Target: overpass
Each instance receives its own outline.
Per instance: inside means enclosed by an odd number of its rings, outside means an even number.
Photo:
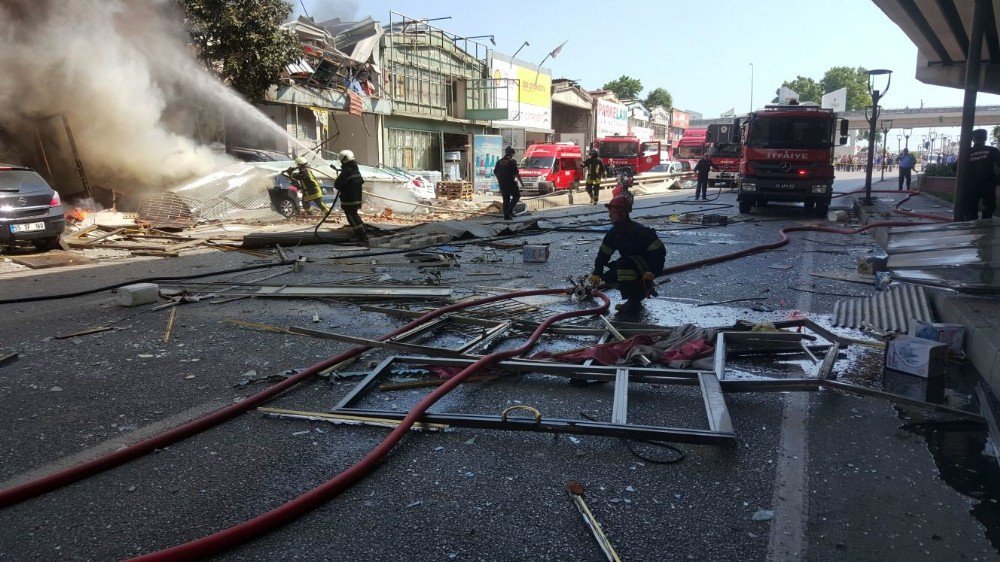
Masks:
[[[881,109],[880,120],[892,120],[892,130],[911,128],[948,127],[960,127],[962,119],[962,107],[923,107],[925,108]],[[1000,106],[977,106],[975,112],[975,127],[989,128],[995,125],[1000,125]],[[840,114],[840,117],[850,120],[850,130],[867,130],[869,126],[864,111],[850,111]],[[720,124],[731,123],[733,118],[690,120],[690,127],[704,127],[710,124]]]

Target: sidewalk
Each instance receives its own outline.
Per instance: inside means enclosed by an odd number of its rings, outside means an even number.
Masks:
[[[967,356],[995,395],[1000,395],[1000,298],[993,296],[978,296],[968,295],[945,289],[930,289],[935,314],[940,322],[965,325],[964,349]],[[886,220],[913,222],[918,225],[923,220],[893,214],[893,206],[900,198],[885,194],[878,194],[871,209],[860,206],[861,194],[855,198],[854,207],[864,224]],[[951,213],[952,204],[930,196],[917,196],[910,199],[905,205],[909,210],[926,213],[947,215]],[[876,229],[874,239],[885,249],[887,244],[887,229]],[[894,189],[895,181],[886,181],[873,184],[873,190]]]

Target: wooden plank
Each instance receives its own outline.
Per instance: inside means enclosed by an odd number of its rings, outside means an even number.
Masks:
[[[827,352],[822,363],[817,372],[817,378],[820,380],[828,380],[831,376],[833,367],[838,357],[840,350],[840,343],[835,343]]]
[[[95,263],[95,261],[79,253],[53,250],[43,254],[39,254],[20,256],[12,256],[11,260],[15,263],[26,266],[33,269],[40,269],[56,267],[83,265]]]
[[[87,242],[88,245],[93,245],[98,242],[116,235],[119,235],[127,229],[121,228],[116,228],[108,232],[107,232],[95,238],[91,238],[81,239],[83,241]]]

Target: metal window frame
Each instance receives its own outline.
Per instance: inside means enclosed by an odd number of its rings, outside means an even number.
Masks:
[[[800,379],[745,381],[719,381],[714,373],[696,370],[571,364],[524,360],[506,360],[494,365],[508,373],[541,373],[558,376],[615,382],[615,396],[611,422],[555,418],[531,418],[459,413],[426,413],[421,421],[472,428],[578,434],[716,445],[734,444],[736,439],[724,397],[725,392],[813,390],[818,389],[819,381],[814,379]],[[700,429],[632,424],[627,421],[627,387],[633,382],[640,383],[699,386],[705,406],[709,429]],[[471,365],[476,359],[407,356],[392,356],[385,359],[334,406],[329,413],[367,418],[402,419],[405,413],[359,408],[353,406],[387,374],[391,366],[399,363],[461,367]]]

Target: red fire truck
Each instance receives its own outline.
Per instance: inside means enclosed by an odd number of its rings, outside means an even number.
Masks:
[[[714,168],[709,172],[709,185],[720,181],[728,187],[735,187],[742,157],[742,147],[739,143],[738,131],[732,122],[727,124],[712,124],[707,127],[708,157]]]
[[[834,148],[838,140],[840,145],[846,144],[848,120],[840,120],[839,135],[836,115],[831,109],[822,109],[813,105],[768,105],[764,109],[749,113],[743,120],[738,120],[733,124],[740,130],[743,150],[738,179],[738,200],[740,213],[749,213],[753,206],[765,204],[769,201],[803,202],[807,210],[814,209],[821,216],[826,214],[831,201],[834,176]]]
[[[688,163],[688,169],[693,169],[697,162],[707,151],[707,128],[691,128],[685,130],[681,138],[679,139],[677,148],[674,156],[675,160]]]
[[[629,167],[634,175],[643,173],[660,163],[660,153],[661,145],[660,141],[653,141],[641,142],[636,136],[615,136],[597,139],[594,144],[599,152],[599,157],[605,165],[616,168]]]

